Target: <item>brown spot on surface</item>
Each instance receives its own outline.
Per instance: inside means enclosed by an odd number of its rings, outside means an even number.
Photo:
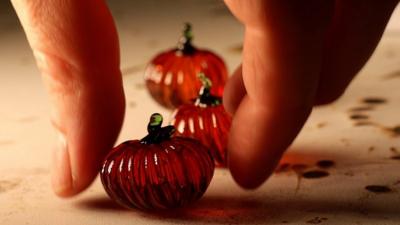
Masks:
[[[353,120],[364,120],[369,119],[369,116],[368,115],[360,114],[352,114],[354,115],[350,115],[349,118]]]
[[[320,129],[321,128],[325,127],[327,124],[326,122],[321,122],[317,124],[316,127]]]
[[[129,103],[129,107],[131,108],[135,108],[137,104],[135,103],[137,102],[131,101]]]
[[[400,125],[397,125],[393,127],[383,127],[383,129],[389,133],[392,137],[396,137],[400,136]]]
[[[374,109],[373,107],[369,105],[370,106],[363,106],[350,108],[350,110],[348,111],[353,112],[360,112],[369,111]]]
[[[14,141],[12,140],[0,140],[0,146],[2,146],[14,144]]]
[[[372,122],[366,121],[357,121],[358,122],[354,123],[354,126],[375,126],[376,124]]]
[[[345,138],[341,138],[340,140],[345,146],[349,146],[350,144],[349,139]]]
[[[389,187],[381,185],[368,185],[364,188],[367,190],[374,193],[387,193],[392,191],[393,190],[389,188]]]
[[[390,146],[390,151],[393,153],[399,153],[397,149],[397,148],[392,146],[391,148]]]
[[[400,135],[400,126],[396,126],[390,129],[392,133],[396,135]]]
[[[400,160],[400,155],[394,155],[396,156],[392,156],[391,159],[396,160]]]
[[[316,165],[321,168],[328,169],[326,168],[330,168],[334,166],[335,166],[335,162],[331,160],[321,160],[319,161],[318,161]]]
[[[20,181],[18,180],[0,180],[0,194],[7,191],[11,190],[18,186],[20,183]]]
[[[400,78],[400,70],[396,71],[395,71],[384,76],[384,79],[387,79]]]
[[[354,176],[354,172],[352,171],[348,171],[343,174],[346,176],[353,177]]]
[[[374,146],[370,146],[368,149],[368,152],[371,152],[375,150],[375,147]]]
[[[386,103],[387,101],[386,99],[379,97],[367,97],[363,99],[362,102],[364,103],[373,105],[382,104]]]
[[[327,220],[327,218],[323,217],[324,218],[316,217],[312,219],[307,221],[306,222],[310,224],[318,224],[322,223],[322,222]]]
[[[329,176],[329,173],[325,171],[321,170],[311,170],[313,171],[308,171],[302,174],[303,179],[304,178],[311,179],[321,178]]]
[[[300,163],[291,165],[292,164],[286,163],[281,163],[283,164],[279,165],[275,172],[277,173],[293,171],[296,175],[297,179],[297,182],[295,190],[296,192],[300,189],[300,185],[302,176],[302,172],[310,166],[303,164]]]

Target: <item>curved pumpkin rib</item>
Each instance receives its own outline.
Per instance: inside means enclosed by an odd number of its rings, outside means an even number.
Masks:
[[[205,192],[205,188],[201,185],[203,180],[209,178],[203,174],[207,173],[202,168],[203,161],[207,159],[212,162],[207,153],[203,146],[194,146],[185,142],[185,140],[181,140],[180,144],[185,147],[186,152],[182,155],[184,164],[187,169],[185,174],[191,182],[190,181],[191,186],[190,188],[193,193],[197,193],[198,194],[191,197],[193,198],[189,201],[192,201],[197,199]],[[204,181],[209,185],[210,180]],[[187,157],[189,155],[192,157]],[[193,148],[196,147],[196,150]]]
[[[161,144],[162,149],[163,150],[158,152],[159,158],[160,178],[163,178],[163,182],[161,184],[161,189],[166,202],[167,202],[169,207],[171,207],[178,202],[179,196],[178,197],[175,191],[177,188],[177,181],[174,177],[173,171],[171,169],[172,162],[169,161],[169,156],[167,155],[172,154],[167,150],[169,149],[171,144],[168,142],[169,143],[165,143]]]
[[[180,105],[190,103],[192,99],[196,98],[197,92],[196,87],[194,82],[198,80],[197,79],[194,73],[195,67],[192,56],[185,56],[184,62],[185,62],[181,69],[184,75],[182,85],[180,85],[180,91],[179,95],[182,96],[182,101]]]
[[[151,187],[152,188],[147,188],[150,197],[149,202],[151,202],[153,208],[166,208],[166,204],[167,206],[169,201],[162,197],[164,195],[160,195],[161,189],[159,180],[160,172],[159,174],[157,170],[158,158],[154,156],[156,153],[161,151],[162,150],[161,146],[151,145],[150,144],[147,150],[146,148],[147,162],[147,175],[149,183]]]
[[[169,57],[170,53],[171,52],[166,52],[159,55],[148,64],[145,70],[145,74],[144,79],[145,77],[146,82],[154,82],[155,84],[159,84],[153,80],[154,74],[157,69],[162,68],[160,69],[162,70],[157,72],[162,76],[162,75],[164,71],[164,66],[162,66],[162,65],[167,58]],[[153,68],[152,67],[154,68],[149,71],[149,68]]]
[[[199,112],[197,114],[194,118],[195,127],[196,139],[200,140],[201,143],[205,143],[207,144],[203,144],[208,147],[209,145],[210,140],[208,137],[207,132],[208,134],[207,127],[204,126],[204,120],[203,115],[205,110],[201,108],[199,108]],[[194,112],[195,114],[197,113],[195,112]]]
[[[213,177],[215,164],[210,152],[205,146],[202,146],[203,152],[200,154],[201,151],[197,150],[192,154],[197,154],[198,158],[198,165],[202,173],[203,179],[200,179],[201,182],[206,182],[204,183],[200,183],[200,189],[204,191],[205,193],[206,189],[211,181],[212,177]],[[193,148],[192,151],[194,150]],[[198,196],[199,197],[202,195]]]
[[[166,81],[167,77],[168,76],[172,76],[170,77],[172,83],[172,78],[174,71],[173,71],[176,66],[176,65],[181,63],[180,58],[181,57],[176,56],[174,51],[170,50],[168,58],[163,62],[163,67],[162,78],[159,85],[160,85],[161,94],[162,102],[168,106],[169,107],[173,107],[173,103],[171,100],[172,95],[173,97],[174,92],[171,85],[166,85],[165,79]]]
[[[128,149],[132,151],[125,151],[125,154],[120,155],[119,158],[123,159],[127,159],[124,165],[126,165],[126,168],[122,168],[122,171],[118,172],[119,176],[120,183],[122,183],[119,188],[124,192],[125,197],[129,202],[128,206],[129,205],[134,205],[137,207],[135,203],[136,202],[138,201],[137,196],[133,195],[132,196],[134,188],[131,183],[130,181],[134,179],[131,173],[129,173],[130,168],[129,167],[129,162],[131,162],[133,157],[133,154],[135,154],[135,151],[131,149]]]
[[[138,165],[134,163],[134,153],[132,152],[129,158],[128,165],[127,173],[126,173],[129,185],[129,192],[132,197],[131,204],[138,208],[145,204],[143,201],[142,196],[140,195],[136,192],[133,190],[137,190],[138,186],[135,182],[135,178],[134,171],[136,170],[137,166]]]
[[[175,62],[176,54],[175,56],[175,51],[176,50],[172,49],[164,53],[162,53],[155,57],[152,61],[148,66],[148,68],[152,66],[157,69],[151,70],[149,74],[145,74],[145,78],[147,86],[153,98],[159,103],[170,107],[171,103],[169,101],[170,94],[164,92],[169,89],[165,84],[165,78],[170,68]],[[156,72],[158,75],[156,76],[161,76],[158,82],[155,82],[152,78]]]
[[[168,182],[173,185],[174,201],[177,202],[184,197],[181,192],[176,190],[182,189],[180,188],[189,182],[188,181],[185,176],[184,173],[185,168],[184,170],[181,160],[180,155],[182,150],[180,148],[179,150],[180,145],[177,145],[177,141],[172,142],[168,142],[170,143],[169,149],[168,158],[170,165],[170,169],[172,174],[171,178],[173,178]]]
[[[227,113],[223,107],[222,105],[220,109],[219,117],[218,122],[219,120],[219,126],[221,130],[222,133],[228,134],[230,130],[231,122],[231,116]]]
[[[211,121],[210,126],[209,138],[212,140],[210,146],[211,149],[214,156],[215,162],[219,165],[223,165],[224,163],[224,159],[223,154],[220,153],[223,152],[223,146],[220,140],[221,135],[222,135],[219,130],[218,124],[217,117],[213,110],[214,106],[207,111],[209,114],[209,120]]]
[[[148,209],[152,208],[151,202],[148,201],[147,186],[147,178],[146,167],[145,163],[146,157],[145,152],[146,154],[146,149],[139,147],[137,148],[139,148],[136,153],[135,156],[135,160],[137,163],[136,179],[135,180],[137,185],[137,189],[136,190],[138,193],[139,198],[141,199],[140,203],[139,208]]]
[[[172,77],[171,78],[171,84],[168,88],[169,94],[164,95],[168,98],[168,100],[170,103],[171,107],[182,104],[183,100],[182,95],[180,94],[182,86],[183,85],[178,85],[178,77],[182,67],[185,65],[185,56],[176,56],[176,58],[172,61],[176,62],[168,69],[170,72]]]
[[[124,203],[123,197],[124,197],[123,195],[119,193],[119,189],[114,187],[112,184],[116,182],[116,179],[114,171],[116,166],[116,161],[118,161],[114,158],[111,158],[111,160],[107,160],[106,170],[109,175],[107,181],[106,181],[108,186],[110,187],[109,192],[112,196],[113,196],[120,202]]]
[[[190,108],[187,107],[180,111],[181,116],[179,117],[183,119],[180,120],[184,122],[183,130],[182,135],[186,137],[194,137],[194,134],[191,132],[189,119],[190,119],[192,115],[194,115]]]

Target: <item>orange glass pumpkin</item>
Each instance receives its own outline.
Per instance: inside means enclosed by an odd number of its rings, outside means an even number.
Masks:
[[[154,99],[160,104],[168,108],[175,108],[185,103],[190,103],[197,95],[201,87],[201,83],[197,78],[198,72],[203,72],[208,75],[213,84],[211,92],[214,96],[223,96],[223,89],[227,79],[227,70],[224,61],[218,56],[212,52],[207,50],[197,48],[192,45],[192,41],[193,37],[190,24],[186,24],[183,35],[179,42],[178,47],[159,54],[152,59],[145,71],[145,80],[147,88]]]
[[[114,148],[108,155],[104,161],[100,176],[103,186],[106,191],[111,198],[123,206],[129,208],[136,208],[148,210],[155,210],[182,207],[194,202],[200,198],[206,190],[214,174],[214,163],[212,158],[208,149],[197,140],[189,138],[173,136],[175,129],[173,126],[161,127],[162,121],[162,116],[156,113],[152,115],[148,127],[149,134],[144,139],[127,141]]]
[[[214,159],[216,166],[222,167],[226,167],[227,163],[226,150],[228,136],[231,123],[231,117],[225,110],[222,104],[222,100],[221,98],[210,93],[211,81],[204,76],[204,74],[200,74],[200,77],[203,81],[203,86],[198,97],[194,103],[181,105],[174,113],[172,123],[177,129],[178,134],[199,140],[201,143],[209,148]]]

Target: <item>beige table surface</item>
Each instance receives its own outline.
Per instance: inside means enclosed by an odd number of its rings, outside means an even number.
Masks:
[[[0,219],[0,225],[39,224],[86,224],[251,224],[400,224],[400,160],[393,159],[400,155],[400,134],[390,131],[400,123],[400,8],[396,11],[375,54],[342,98],[332,105],[315,109],[300,135],[283,159],[283,163],[298,164],[272,176],[270,180],[255,191],[245,191],[237,187],[226,170],[218,170],[204,198],[197,204],[187,209],[159,215],[150,214],[122,209],[108,199],[98,179],[87,191],[74,198],[65,200],[54,197],[49,184],[49,166],[50,153],[56,139],[49,122],[47,97],[45,93],[31,53],[8,1],[1,1],[0,6]],[[122,1],[109,1],[120,33],[125,90],[128,104],[125,123],[119,141],[144,135],[147,118],[150,113],[157,111],[167,116],[171,113],[161,108],[151,100],[144,87],[143,70],[150,57],[160,50],[175,44],[183,21],[190,21],[194,24],[196,44],[213,49],[224,57],[231,72],[240,61],[240,46],[243,29],[226,10],[220,1],[210,0],[175,0],[173,5],[168,5],[168,1],[138,1]],[[378,97],[388,100],[361,114],[369,116],[370,125],[356,126],[351,117],[351,108],[367,105],[360,101],[366,97]],[[315,162],[324,159],[332,160],[336,163],[334,167],[325,170],[331,175],[318,179],[299,178],[299,165],[305,164],[305,171],[316,169]],[[378,194],[365,190],[366,185],[385,185],[392,191]]]

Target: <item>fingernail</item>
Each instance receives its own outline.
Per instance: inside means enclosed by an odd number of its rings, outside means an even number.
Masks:
[[[68,148],[68,144],[64,134],[58,132],[57,146],[54,151],[52,171],[52,183],[53,189],[56,194],[60,196],[68,196],[73,190],[73,179],[71,169],[71,165],[69,153]]]

